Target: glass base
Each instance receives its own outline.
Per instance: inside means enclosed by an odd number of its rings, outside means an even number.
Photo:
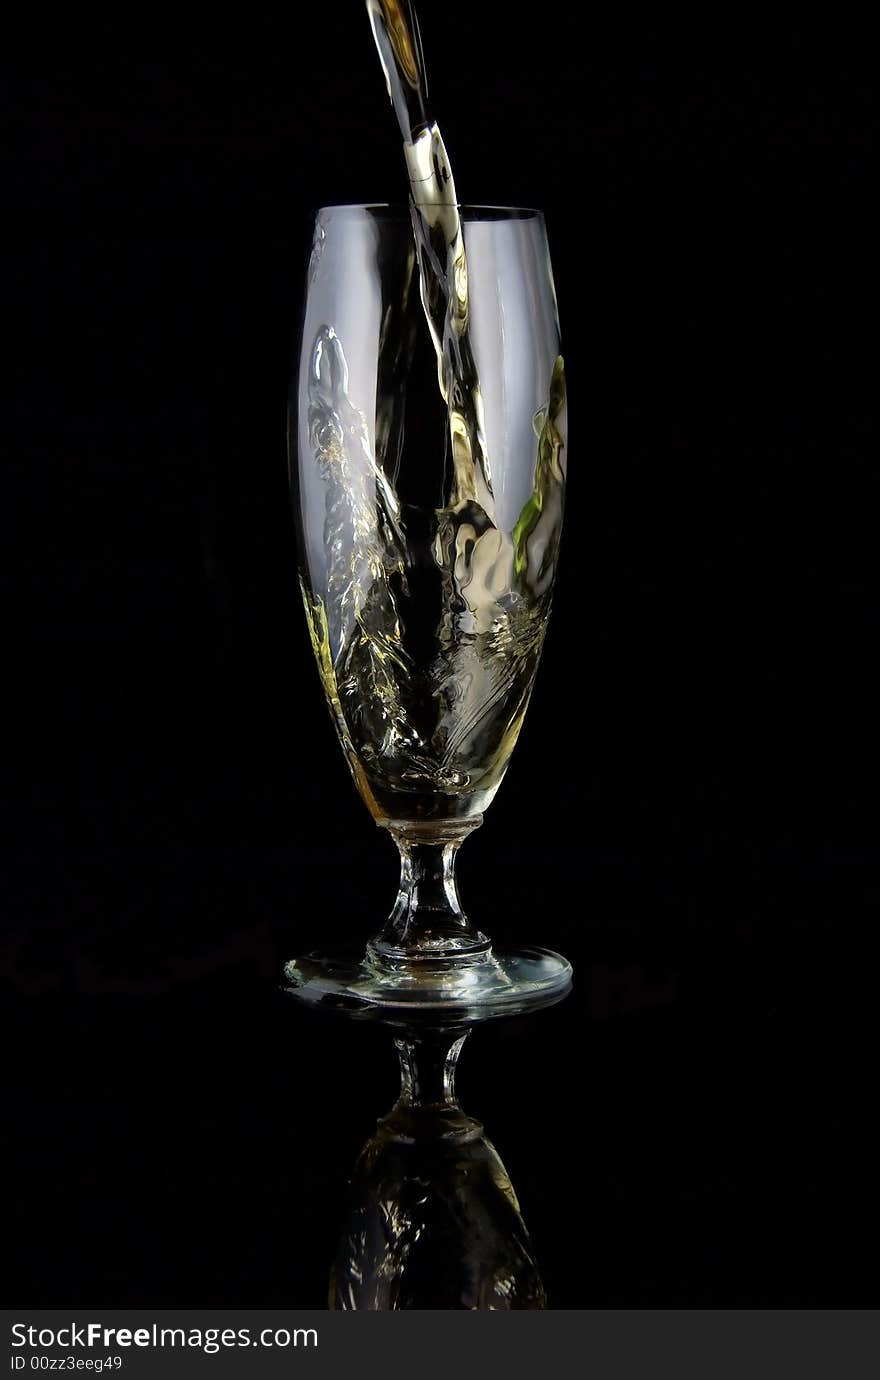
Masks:
[[[571,987],[572,967],[564,957],[552,951],[532,946],[506,952],[491,951],[446,962],[421,959],[379,964],[367,954],[343,950],[312,954],[290,961],[284,966],[285,991],[306,1004],[388,1024],[472,1025],[494,1017],[515,1015],[550,1005],[564,998]]]

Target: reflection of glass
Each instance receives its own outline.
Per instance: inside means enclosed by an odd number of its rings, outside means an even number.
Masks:
[[[461,208],[466,262],[456,289],[472,355],[467,398],[440,395],[437,358],[456,348],[451,325],[444,342],[432,342],[426,322],[410,214],[383,207],[335,207],[319,212],[310,267],[302,350],[291,420],[291,466],[299,531],[303,596],[322,684],[355,782],[375,821],[394,836],[402,859],[400,892],[388,922],[354,966],[289,964],[291,985],[319,984],[328,995],[348,994],[383,1007],[414,1003],[483,1010],[520,1009],[541,994],[563,991],[571,976],[566,960],[535,948],[500,957],[461,910],[454,875],[455,854],[462,840],[478,826],[504,775],[527,708],[549,616],[563,508],[566,409],[556,306],[543,218],[534,211]],[[534,816],[522,821],[524,848],[547,803],[538,786]]]
[[[402,1096],[361,1152],[352,1180],[348,1217],[331,1277],[330,1306],[342,1310],[462,1309],[502,1310],[546,1308],[544,1292],[510,1179],[479,1123],[466,1116],[454,1098],[454,1068],[465,1035],[434,1032],[418,1037],[411,1034],[396,1040],[402,1071]]]

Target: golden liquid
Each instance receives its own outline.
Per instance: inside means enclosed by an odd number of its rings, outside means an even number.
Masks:
[[[537,456],[534,488],[510,534],[497,528],[474,499],[430,512],[400,505],[388,477],[363,463],[367,424],[348,397],[342,343],[323,327],[310,388],[310,438],[325,484],[325,543],[330,559],[325,599],[302,587],[319,672],[357,786],[375,818],[395,821],[475,817],[485,809],[499,785],[522,724],[545,636],[562,513],[563,488],[561,415],[566,401],[561,359],[557,363],[548,404],[535,418]]]

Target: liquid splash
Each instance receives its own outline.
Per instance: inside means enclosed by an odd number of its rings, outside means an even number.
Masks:
[[[442,813],[477,813],[500,781],[519,732],[539,660],[550,609],[550,589],[562,510],[561,438],[557,423],[565,399],[560,360],[547,406],[536,417],[540,429],[534,491],[510,535],[493,526],[475,503],[435,512],[432,550],[438,576],[438,602],[429,604],[412,592],[413,574],[420,563],[420,540],[407,531],[416,514],[406,512],[372,450],[366,419],[348,395],[348,372],[343,345],[333,329],[322,325],[313,340],[308,395],[308,434],[324,485],[324,544],[328,561],[325,597],[304,594],[318,665],[357,785],[376,817],[419,811],[429,802]],[[424,655],[426,637],[434,650]]]

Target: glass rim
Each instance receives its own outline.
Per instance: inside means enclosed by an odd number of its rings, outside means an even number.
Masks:
[[[540,208],[489,204],[474,204],[465,202],[456,204],[458,210],[465,219],[476,216],[489,220],[544,219],[544,213]],[[404,217],[408,220],[410,216],[410,203],[398,202],[378,202],[376,203],[343,203],[326,205],[316,208],[314,215],[319,216],[333,211],[364,212],[387,212],[390,217]],[[432,205],[436,203],[421,203],[425,205]]]

